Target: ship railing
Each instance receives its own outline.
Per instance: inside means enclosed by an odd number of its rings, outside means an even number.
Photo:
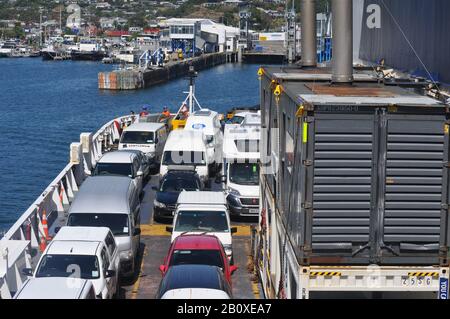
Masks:
[[[12,298],[28,277],[21,272],[25,268],[33,268],[40,254],[50,240],[55,228],[59,225],[58,221],[64,220],[67,216],[69,208],[80,186],[95,166],[102,154],[115,148],[120,137],[121,130],[136,121],[137,116],[130,115],[117,118],[107,123],[94,134],[90,133],[81,133],[79,142],[70,144],[70,162],[49,185],[44,191],[4,235],[0,241],[0,299]]]

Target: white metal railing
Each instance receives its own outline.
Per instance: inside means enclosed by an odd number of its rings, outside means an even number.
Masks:
[[[47,218],[48,227],[51,235],[58,218],[62,218],[67,214],[70,204],[74,198],[80,186],[104,152],[111,150],[115,141],[119,139],[121,130],[135,121],[138,117],[131,115],[117,118],[107,123],[94,134],[90,133],[81,133],[79,142],[70,144],[70,162],[34,202],[18,219],[0,240],[0,299],[11,298],[27,277],[21,273],[23,268],[31,268],[33,264],[32,256],[33,252],[39,251],[40,244],[48,240],[45,235],[43,222],[44,213]]]

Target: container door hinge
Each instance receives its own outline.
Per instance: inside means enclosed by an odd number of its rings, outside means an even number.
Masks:
[[[311,209],[312,207],[312,203],[310,202],[306,202],[302,203],[302,208],[307,209]]]
[[[303,165],[306,166],[311,166],[313,163],[313,161],[311,160],[303,160]]]
[[[306,118],[305,116],[304,122],[311,123],[315,122],[314,121],[314,117],[312,116],[307,116]]]
[[[447,206],[449,205],[444,203],[442,204],[441,205],[441,209],[449,211],[448,210],[449,206]]]

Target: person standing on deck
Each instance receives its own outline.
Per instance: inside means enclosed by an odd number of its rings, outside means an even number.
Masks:
[[[167,106],[166,105],[163,109],[163,110],[162,114],[163,118],[169,118],[171,114]]]
[[[142,108],[142,110],[139,115],[142,117],[148,116],[149,114],[148,109],[148,105],[144,105]]]

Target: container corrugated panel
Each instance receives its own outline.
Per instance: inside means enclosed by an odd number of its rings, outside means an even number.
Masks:
[[[369,243],[372,193],[373,171],[372,167],[374,154],[374,114],[349,115],[341,114],[324,115],[318,114],[315,120],[313,203],[312,250],[317,253],[325,251],[349,255],[353,251]]]
[[[390,115],[387,123],[386,172],[385,184],[383,241],[400,253],[407,252],[429,253],[433,251],[438,251],[441,234],[441,212],[445,191],[443,176],[443,169],[446,155],[445,151],[444,116],[435,115],[424,120],[422,116],[402,116]]]

